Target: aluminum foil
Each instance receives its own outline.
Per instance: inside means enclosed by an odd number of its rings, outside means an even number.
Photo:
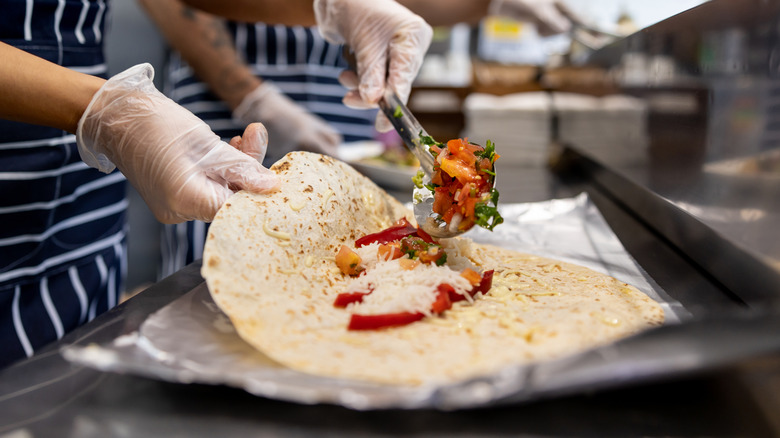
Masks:
[[[446,385],[413,387],[383,385],[315,376],[290,370],[272,360],[246,343],[238,336],[226,315],[220,311],[209,295],[206,285],[202,284],[148,317],[139,330],[102,345],[68,346],[61,351],[67,360],[102,370],[136,374],[174,382],[226,385],[237,387],[259,396],[307,404],[328,403],[361,410],[396,408],[433,408],[447,410],[521,401],[615,385],[621,382],[637,380],[653,372],[645,367],[653,360],[641,360],[643,355],[646,332],[611,344],[555,360],[509,367],[494,374]],[[689,315],[684,308],[665,294],[628,254],[586,194],[573,198],[531,203],[502,205],[500,210],[506,222],[493,231],[475,230],[467,235],[478,243],[487,243],[579,264],[612,276],[635,286],[660,303],[665,312],[667,326],[677,324]]]

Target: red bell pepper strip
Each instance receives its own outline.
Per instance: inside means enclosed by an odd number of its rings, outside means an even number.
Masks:
[[[479,292],[485,294],[489,291],[492,286],[492,282],[494,273],[494,270],[490,270],[483,272],[482,278],[479,285],[478,285],[470,292],[472,296]]]
[[[419,237],[428,243],[434,244],[436,243],[430,235],[421,228],[418,228],[416,233],[418,237]]]
[[[347,330],[370,330],[407,325],[420,320],[424,318],[424,314],[417,312],[399,312],[399,313],[368,315],[352,314]],[[457,294],[452,286],[446,284],[442,284],[437,287],[438,293],[437,298],[431,308],[432,312],[438,314],[452,307],[452,303],[466,299],[465,295]],[[481,282],[468,292],[472,296],[479,292],[487,293],[492,285],[493,270],[483,272]],[[353,295],[360,294],[360,301],[365,293],[340,294],[337,300],[343,295]]]
[[[358,248],[373,243],[381,243],[381,244],[395,241],[407,236],[417,233],[417,228],[412,225],[406,218],[401,218],[396,224],[382,231],[364,236],[356,240],[355,247]]]
[[[333,306],[339,308],[343,308],[352,303],[357,302],[362,302],[364,296],[370,294],[370,292],[354,292],[352,293],[344,293],[338,294],[335,300]]]
[[[450,296],[455,293],[455,289],[451,285],[447,284],[442,284],[437,287],[438,293],[437,297],[431,307],[431,311],[436,314],[442,313],[442,312],[451,308],[452,306],[452,302]]]
[[[424,314],[414,312],[399,312],[399,313],[372,315],[368,315],[352,314],[348,328],[350,330],[372,330],[391,327],[407,325],[420,320],[424,318]]]

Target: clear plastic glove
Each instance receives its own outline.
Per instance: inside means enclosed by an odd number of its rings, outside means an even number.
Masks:
[[[150,64],[139,64],[109,79],[96,93],[79,122],[77,132],[77,141],[81,157],[89,165],[107,173],[117,166],[139,192],[158,220],[164,223],[173,223],[196,219],[210,221],[220,207],[236,188],[259,193],[272,191],[278,188],[279,182],[274,173],[262,167],[260,163],[265,153],[267,134],[260,124],[247,129],[244,140],[236,148],[224,142],[201,120],[160,93],[152,83],[154,71]]]
[[[489,7],[489,15],[503,16],[522,21],[531,22],[535,24],[538,32],[541,36],[546,36],[564,33],[570,30],[571,26],[571,21],[562,12],[556,0],[492,0]]]
[[[319,30],[325,39],[336,44],[347,44],[354,51],[359,82],[357,88],[348,92],[344,99],[345,105],[356,108],[371,108],[376,106],[386,87],[391,87],[405,103],[408,99],[412,84],[422,64],[423,59],[432,39],[432,28],[419,16],[392,0],[314,0],[314,9]],[[381,132],[386,132],[392,129],[390,122],[380,113],[377,119],[377,129]]]
[[[251,92],[247,94],[239,105],[233,112],[233,118],[244,124],[256,122],[262,122],[268,132],[270,148],[274,156],[281,156],[292,150],[303,150],[335,156],[342,141],[341,135],[324,120],[309,112],[304,108],[285,95],[275,86],[267,82],[263,82]]]

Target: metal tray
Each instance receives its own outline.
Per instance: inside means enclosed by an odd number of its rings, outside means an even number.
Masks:
[[[212,301],[206,286],[202,284],[147,318],[138,331],[117,338],[105,344],[73,345],[63,348],[62,353],[67,360],[102,370],[136,374],[166,381],[234,386],[260,396],[306,404],[329,403],[360,410],[398,408],[407,409],[430,408],[449,410],[518,402],[645,381],[719,365],[750,354],[780,348],[780,337],[766,335],[780,330],[780,319],[769,314],[734,315],[717,321],[692,321],[687,311],[662,291],[630,257],[586,195],[539,203],[504,205],[501,210],[508,223],[491,233],[479,230],[468,234],[475,241],[496,244],[584,265],[634,285],[661,303],[666,315],[665,325],[608,345],[549,361],[509,367],[494,374],[442,386],[402,387],[320,377],[290,370],[274,362],[239,338],[228,319]]]

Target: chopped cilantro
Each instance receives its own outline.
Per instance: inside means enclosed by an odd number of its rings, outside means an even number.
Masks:
[[[432,184],[426,184],[425,187],[433,193],[435,193],[435,188],[436,186],[431,183]]]
[[[447,259],[447,253],[445,252],[443,252],[442,256],[438,258],[435,262],[436,265],[438,266],[442,266],[446,263]]]
[[[424,135],[422,135],[422,131],[420,131],[419,135],[420,143],[424,145],[435,145],[441,148],[445,146],[443,143],[438,142],[430,136]]]
[[[487,140],[484,150],[475,152],[476,156],[489,159],[491,162],[494,161],[495,153],[495,144],[491,140]]]
[[[478,225],[491,231],[498,225],[504,221],[497,208],[499,193],[494,187],[491,191],[490,203],[492,203],[492,206],[487,203],[483,204],[479,204],[475,206],[475,223]]]
[[[395,118],[399,118],[403,117],[403,113],[401,108],[399,104],[395,109],[393,115]]]

